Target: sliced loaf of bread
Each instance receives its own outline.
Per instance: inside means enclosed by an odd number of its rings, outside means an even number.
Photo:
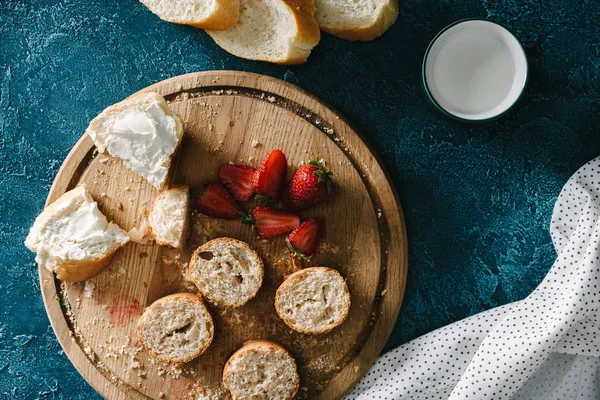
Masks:
[[[233,307],[239,307],[255,297],[262,284],[263,278],[263,262],[256,252],[246,243],[232,238],[217,238],[204,244],[195,251],[189,264],[189,273],[192,281],[207,299],[218,306]]]
[[[192,25],[198,28],[217,30],[225,30],[234,26],[239,16],[240,0],[139,0],[151,11],[162,19],[172,23]]]
[[[59,279],[72,282],[82,281],[96,274],[107,265],[115,252],[129,241],[129,236],[117,225],[108,221],[98,208],[97,204],[90,195],[85,185],[80,185],[65,193],[43,211],[36,219],[26,239],[25,244],[31,251],[36,252],[36,260],[38,264],[55,273]]]
[[[344,39],[355,41],[368,41],[373,40],[385,32],[396,20],[399,13],[398,0],[315,0],[316,6],[316,10],[315,17],[322,30]]]
[[[314,334],[320,334],[328,332],[342,324],[348,315],[351,303],[348,288],[342,276],[334,269],[322,267],[312,267],[293,273],[281,284],[276,293],[275,304],[276,312],[289,327],[301,333]]]
[[[202,354],[211,344],[214,334],[214,325],[211,315],[200,297],[189,293],[179,293],[164,297],[156,301],[146,309],[140,318],[137,325],[137,333],[139,341],[155,359],[172,364],[180,364],[188,362]]]
[[[134,95],[123,101],[107,108],[99,115],[92,120],[86,132],[92,139],[100,152],[108,151],[111,156],[120,158],[128,168],[142,177],[159,190],[165,187],[172,158],[179,146],[184,133],[183,122],[179,116],[170,111],[165,99],[157,93],[147,92]]]
[[[154,239],[159,245],[178,249],[182,250],[189,235],[189,187],[185,185],[179,185],[161,192],[158,197],[154,200],[151,210],[148,216],[148,222],[151,233]]]
[[[225,31],[207,31],[217,44],[229,53],[242,58],[288,65],[304,63],[312,49],[320,40],[320,32],[317,22],[313,17],[314,11],[314,0],[241,0],[241,9],[238,23],[232,28]]]
[[[260,399],[266,399],[289,400],[293,399],[299,388],[299,378],[295,360],[286,349],[275,343],[264,340],[248,341],[229,358],[224,368],[223,375],[223,384],[231,393],[233,400]]]

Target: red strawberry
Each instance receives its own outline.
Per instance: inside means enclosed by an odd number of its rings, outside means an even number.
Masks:
[[[279,150],[272,150],[262,162],[257,169],[253,178],[253,186],[254,192],[258,195],[265,196],[273,200],[278,200],[284,185],[287,173],[287,162],[285,154]]]
[[[289,248],[296,257],[302,258],[309,260],[316,251],[322,238],[324,230],[324,225],[322,220],[313,218],[304,222],[293,230],[289,235],[287,239],[287,243]]]
[[[332,172],[326,168],[326,163],[322,160],[314,159],[307,164],[298,169],[288,184],[283,194],[283,203],[286,208],[293,210],[300,210],[316,206],[324,202],[330,195],[333,191]]]
[[[255,173],[255,169],[249,166],[228,164],[224,164],[219,168],[218,175],[219,179],[232,194],[236,201],[244,202],[250,199],[254,193],[253,188],[253,178]]]
[[[239,217],[242,210],[240,206],[229,193],[225,187],[220,183],[214,182],[204,185],[199,196],[196,200],[194,204],[197,210],[213,218],[234,219]]]
[[[264,239],[269,238],[292,231],[296,227],[300,224],[300,219],[297,215],[287,212],[278,210],[265,206],[256,206],[250,216],[244,216],[242,222],[252,226],[259,238]]]

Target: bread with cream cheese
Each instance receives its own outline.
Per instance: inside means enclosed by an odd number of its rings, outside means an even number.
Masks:
[[[179,116],[170,111],[165,99],[160,94],[153,92],[145,92],[134,95],[123,101],[108,107],[99,115],[92,120],[86,132],[92,139],[100,152],[106,151],[112,156],[122,159],[125,166],[145,179],[157,189],[161,190],[165,187],[171,162],[181,142],[184,132],[183,122]]]
[[[115,252],[129,241],[129,237],[125,233],[118,225],[108,221],[98,208],[97,204],[90,195],[85,185],[80,185],[64,194],[46,208],[36,219],[26,239],[25,244],[31,251],[36,252],[36,260],[38,264],[55,273],[58,279],[73,282],[82,281],[96,274],[106,266]]]

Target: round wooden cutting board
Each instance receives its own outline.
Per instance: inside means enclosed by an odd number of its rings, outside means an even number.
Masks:
[[[223,366],[230,355],[246,341],[252,339],[269,339],[284,345],[297,360],[301,383],[297,398],[335,399],[351,388],[377,358],[391,332],[399,311],[405,287],[407,264],[406,232],[400,204],[393,188],[373,154],[352,128],[332,109],[296,87],[274,78],[242,72],[216,71],[186,75],[164,81],[143,90],[161,93],[185,122],[185,137],[171,169],[170,182],[193,186],[215,179],[219,165],[230,162],[257,166],[271,149],[279,148],[288,156],[289,174],[316,155],[327,161],[334,174],[336,193],[325,204],[302,213],[303,218],[318,216],[326,219],[325,241],[311,262],[302,264],[291,259],[285,245],[285,236],[266,242],[255,239],[250,229],[238,221],[217,220],[195,213],[191,215],[191,236],[183,252],[157,246],[130,243],[116,253],[108,267],[86,282],[67,284],[57,280],[45,269],[39,268],[41,287],[49,319],[64,350],[81,375],[101,394],[108,399],[216,399],[229,397],[220,384]],[[223,236],[232,237],[248,242],[265,261],[265,282],[256,298],[239,309],[222,309],[210,306],[215,322],[215,338],[210,348],[196,360],[177,368],[154,362],[138,344],[135,332],[136,323],[144,308],[157,299],[175,292],[196,292],[184,275],[193,249],[210,239]],[[51,189],[47,205],[79,183],[85,182],[105,215],[126,230],[139,225],[141,209],[149,207],[158,192],[146,182],[125,168],[119,160],[97,152],[90,137],[84,135],[65,160]],[[334,267],[347,279],[352,301],[351,313],[343,325],[324,335],[304,335],[290,330],[276,315],[273,304],[275,290],[287,274],[311,264]],[[56,298],[68,298],[71,307],[60,305]]]

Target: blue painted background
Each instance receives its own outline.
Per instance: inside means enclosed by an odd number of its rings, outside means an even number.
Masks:
[[[86,399],[99,397],[76,372],[60,348],[49,325],[41,299],[33,257],[22,244],[31,223],[41,209],[58,167],[94,115],[137,90],[163,79],[190,72],[215,69],[237,69],[267,74],[299,85],[336,107],[362,130],[382,158],[399,191],[408,226],[410,255],[409,281],[402,311],[387,349],[469,315],[524,297],[540,282],[555,258],[548,230],[552,207],[562,185],[579,166],[600,153],[600,1],[588,0],[402,0],[400,20],[380,39],[371,43],[349,43],[325,34],[306,65],[286,68],[238,59],[218,48],[201,30],[164,23],[134,0],[32,0],[26,1],[0,0],[0,267],[0,398],[17,399],[55,398]],[[530,79],[524,96],[513,112],[496,121],[474,126],[446,119],[428,104],[420,86],[420,64],[428,41],[445,25],[466,17],[488,18],[508,26],[530,50]]]

